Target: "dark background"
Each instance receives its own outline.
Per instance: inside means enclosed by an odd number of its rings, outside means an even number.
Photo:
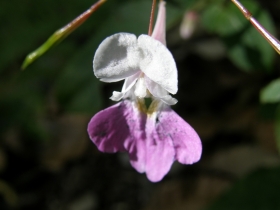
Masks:
[[[94,2],[87,0],[76,1],[56,0],[10,0],[1,2],[0,9],[1,32],[0,37],[1,54],[0,59],[0,209],[93,210],[149,210],[160,209],[164,210],[235,209],[280,209],[280,171],[275,132],[275,118],[278,107],[278,103],[266,104],[260,103],[260,91],[271,81],[279,77],[280,58],[238,11],[230,1],[214,0],[187,1],[181,0],[167,1],[167,44],[177,63],[179,78],[179,90],[176,97],[179,101],[173,108],[178,114],[193,126],[202,139],[203,145],[202,159],[194,165],[186,166],[174,163],[172,169],[160,183],[150,183],[144,174],[139,174],[130,166],[127,154],[104,154],[98,151],[88,138],[86,130],[88,121],[97,112],[113,104],[109,98],[113,90],[121,90],[122,83],[105,84],[95,78],[92,71],[92,59],[97,46],[105,37],[118,32],[147,33],[151,1],[109,0],[84,24],[59,45],[52,49],[23,72],[20,67],[26,55],[44,42],[51,34],[88,8]],[[280,37],[280,1],[245,1],[259,20],[273,31],[276,37]],[[194,9],[199,17],[194,34],[188,40],[183,40],[178,33],[183,14],[188,9]]]

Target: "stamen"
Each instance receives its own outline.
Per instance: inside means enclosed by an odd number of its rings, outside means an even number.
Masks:
[[[267,41],[275,50],[279,55],[280,53],[280,43],[278,39],[277,39],[266,30],[252,15],[238,0],[231,0],[240,10],[243,14],[251,23],[258,31]]]
[[[152,34],[153,28],[154,16],[154,12],[156,4],[156,0],[153,0],[151,11],[150,20],[149,24],[148,35],[151,36]]]

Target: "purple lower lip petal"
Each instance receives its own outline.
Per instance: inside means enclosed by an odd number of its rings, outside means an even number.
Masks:
[[[192,164],[196,162],[200,159],[202,151],[202,146],[201,141],[198,135],[194,129],[175,112],[171,108],[166,106],[158,116],[159,122],[157,128],[157,132],[161,132],[168,136],[172,139],[176,154],[175,157],[177,161],[183,164]]]
[[[129,106],[128,108],[125,101],[116,104],[106,109],[101,111],[94,115],[88,125],[88,133],[92,142],[97,146],[99,150],[103,152],[114,153],[118,151],[125,151],[123,144],[126,139],[130,138],[130,133],[128,125],[125,116],[127,111],[129,111]]]
[[[128,151],[131,165],[139,172],[144,173],[145,171],[149,180],[155,182],[159,181],[167,174],[171,167],[173,162],[176,160],[183,164],[191,164],[199,160],[202,152],[202,147],[200,139],[194,129],[179,116],[169,107],[164,105],[152,115],[149,115],[139,110],[135,102],[129,100],[125,100],[117,104],[99,112],[92,118],[88,126],[88,132],[91,139],[96,145],[100,151],[110,153]]]

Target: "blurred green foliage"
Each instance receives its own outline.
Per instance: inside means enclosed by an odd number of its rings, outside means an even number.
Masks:
[[[260,99],[262,103],[275,103],[280,102],[280,78],[275,80],[274,80],[270,83],[264,88],[263,88],[261,92]]]
[[[219,34],[223,40],[228,50],[228,55],[232,62],[244,71],[271,71],[275,53],[274,50],[249,22],[241,13],[233,3],[229,1],[227,2],[219,0],[207,7],[202,15],[202,25],[210,32]],[[254,1],[241,1],[244,5],[265,28],[273,34],[275,34],[275,29],[269,14],[264,10]]]

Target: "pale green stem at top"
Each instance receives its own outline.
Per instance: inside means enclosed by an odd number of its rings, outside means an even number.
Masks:
[[[27,55],[21,67],[23,70],[41,56],[53,46],[59,43],[87,20],[93,12],[97,10],[106,0],[100,0],[94,4],[87,10],[72,21],[62,28],[58,30],[52,35],[47,39],[47,41],[34,51]]]

